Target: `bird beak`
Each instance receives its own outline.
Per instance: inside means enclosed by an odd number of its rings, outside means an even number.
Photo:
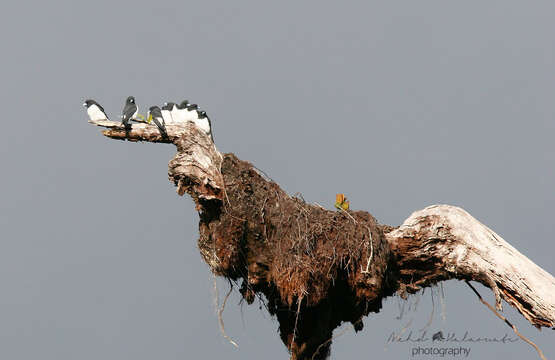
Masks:
[[[81,104],[85,107],[86,107],[86,103]]]

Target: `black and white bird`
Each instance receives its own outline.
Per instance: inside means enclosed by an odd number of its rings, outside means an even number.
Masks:
[[[174,103],[169,102],[171,103],[165,103],[163,107],[162,105],[161,111],[163,120],[164,120],[164,125],[171,124],[175,123],[174,122],[172,115],[172,112],[174,104]]]
[[[102,106],[95,101],[96,100],[88,99],[83,104],[84,107],[86,107],[88,116],[92,121],[99,120],[108,120],[108,118]]]
[[[198,118],[198,105],[196,104],[189,104],[186,106],[185,121],[191,121],[196,123],[196,121]]]
[[[175,103],[171,102],[166,102],[164,105],[164,107],[171,109],[169,110],[171,115],[172,121],[174,124],[177,123],[178,107],[179,106]]]
[[[122,118],[122,123],[125,127],[126,128],[130,128],[131,126],[132,125],[128,122],[131,120],[137,119],[136,118],[138,114],[138,107],[136,104],[135,99],[133,96],[129,96],[126,100],[124,107],[122,111],[121,120]]]
[[[162,136],[162,137],[166,138],[168,137],[161,109],[157,106],[151,106],[148,111],[147,118],[152,120],[158,128]]]
[[[198,115],[195,124],[208,135],[209,135],[212,141],[213,143],[214,141],[213,136],[211,128],[211,123],[210,119],[207,114],[206,111],[199,111],[197,110]]]
[[[187,107],[189,104],[188,100],[184,100],[179,104],[177,104],[173,111],[172,116],[173,119],[176,123],[184,125],[184,124],[187,120],[186,121],[188,110],[187,112]]]

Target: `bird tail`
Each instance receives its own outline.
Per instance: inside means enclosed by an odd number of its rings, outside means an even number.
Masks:
[[[168,136],[165,126],[161,124],[157,123],[156,126],[157,124],[160,133],[165,140],[166,138],[167,140]]]
[[[167,132],[164,124],[163,126],[156,118],[153,118],[153,120],[158,128],[160,132],[160,133],[164,139],[167,139],[168,137]]]

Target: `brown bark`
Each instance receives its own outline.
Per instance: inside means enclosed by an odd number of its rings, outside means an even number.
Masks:
[[[173,142],[179,150],[169,164],[169,177],[181,196],[186,192],[194,199],[200,215],[198,247],[202,256],[213,272],[237,283],[241,293],[248,303],[252,303],[256,296],[264,295],[269,312],[278,318],[281,339],[291,352],[291,359],[324,359],[328,355],[333,330],[345,321],[350,321],[358,332],[363,326],[362,318],[370,312],[379,312],[383,298],[396,293],[413,292],[442,280],[455,278],[479,281],[493,290],[499,301],[503,299],[516,308],[535,326],[553,327],[555,323],[555,279],[461,209],[448,206],[430,207],[414,214],[399,228],[378,224],[369,213],[361,211],[331,211],[287,194],[275,183],[261,175],[250,163],[240,160],[232,154],[220,154],[207,136],[190,123],[184,126],[168,126],[168,140],[162,139],[155,126],[137,123],[127,132],[117,123],[102,121],[94,124],[108,128],[102,132],[108,137],[133,141]]]

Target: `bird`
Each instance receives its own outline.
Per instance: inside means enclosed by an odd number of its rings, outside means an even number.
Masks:
[[[164,123],[164,127],[167,124],[172,124],[174,123],[172,115],[172,111],[174,103],[165,103],[163,107],[162,105],[161,112]]]
[[[335,207],[339,210],[349,210],[349,206],[350,204],[345,195],[341,193],[337,193],[339,194],[336,194],[336,198]]]
[[[208,135],[209,135],[212,141],[213,142],[214,142],[213,135],[211,129],[211,123],[210,119],[207,114],[206,111],[199,111],[197,110],[198,115],[196,121],[195,120],[196,125]]]
[[[189,121],[196,122],[196,121],[198,118],[198,114],[197,109],[198,111],[198,105],[196,104],[189,104],[186,106],[185,121]]]
[[[152,119],[152,120],[158,128],[162,136],[162,137],[167,138],[168,136],[166,130],[164,121],[161,109],[157,106],[152,106],[149,108],[148,115],[148,119]]]
[[[105,112],[102,106],[95,101],[96,100],[88,99],[83,104],[83,106],[87,108],[87,113],[91,121],[102,120],[108,120],[108,117]]]
[[[168,102],[163,105],[170,107],[170,115],[171,113],[173,123],[176,123],[176,117],[178,110],[178,106],[176,103],[170,102]]]
[[[126,100],[124,107],[122,111],[121,120],[122,118],[122,123],[126,129],[130,128],[132,126],[129,123],[130,120],[134,120],[137,117],[138,113],[138,107],[135,102],[135,98],[133,96],[129,96]]]
[[[175,105],[174,111],[172,113],[172,118],[175,123],[180,124],[184,124],[186,121],[187,113],[188,113],[187,109],[187,105],[189,104],[188,100],[184,100],[179,104]]]

